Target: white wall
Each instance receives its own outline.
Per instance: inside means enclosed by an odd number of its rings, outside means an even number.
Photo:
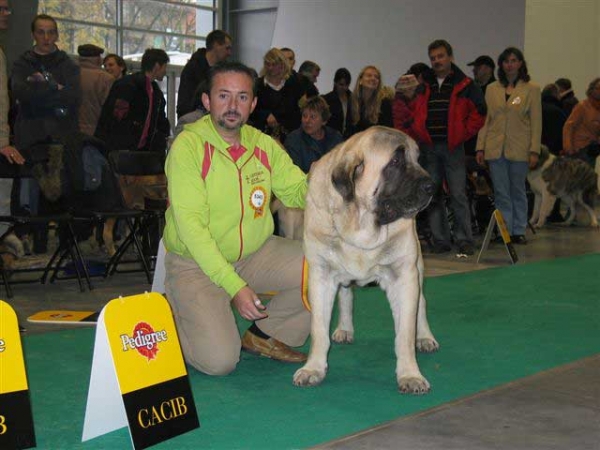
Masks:
[[[527,0],[525,28],[525,55],[532,78],[542,86],[562,77],[569,78],[572,82],[576,95],[581,101],[585,96],[585,91],[590,81],[600,75],[600,0]]]
[[[297,65],[307,59],[317,62],[323,68],[317,84],[322,94],[331,91],[334,71],[340,67],[347,67],[355,79],[362,67],[369,64],[377,66],[382,71],[385,84],[393,86],[399,75],[405,72],[411,64],[420,61],[428,63],[427,46],[434,39],[447,39],[454,48],[455,63],[469,75],[473,74],[465,64],[482,54],[489,54],[495,59],[502,50],[511,44],[523,49],[525,22],[525,0],[451,0],[280,0],[271,46],[293,48],[296,52]]]

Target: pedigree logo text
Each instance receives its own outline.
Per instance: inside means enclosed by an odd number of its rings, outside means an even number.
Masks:
[[[167,330],[155,331],[151,325],[145,322],[139,322],[134,328],[131,336],[125,334],[121,334],[120,337],[122,345],[122,351],[137,350],[137,352],[149,361],[154,360],[159,350],[159,343],[168,341]]]

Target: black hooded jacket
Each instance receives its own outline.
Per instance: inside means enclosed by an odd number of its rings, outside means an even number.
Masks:
[[[16,103],[17,113],[15,124],[15,142],[18,149],[25,149],[38,142],[44,141],[51,137],[55,140],[74,132],[78,129],[78,110],[81,98],[80,85],[80,71],[78,65],[63,51],[59,50],[47,55],[40,55],[31,50],[23,54],[15,61],[11,75],[11,85],[12,93]],[[30,77],[36,72],[43,73],[45,81],[37,81]]]

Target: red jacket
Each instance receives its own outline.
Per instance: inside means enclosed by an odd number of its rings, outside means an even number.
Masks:
[[[482,91],[477,85],[453,64],[451,75],[454,85],[451,95],[448,113],[448,148],[451,152],[459,145],[476,135],[485,122],[486,107]],[[431,93],[430,84],[437,83],[432,70],[425,82],[417,89],[417,94],[409,106],[413,115],[413,121],[408,132],[419,144],[433,144],[426,126],[426,122],[428,111],[428,101]]]

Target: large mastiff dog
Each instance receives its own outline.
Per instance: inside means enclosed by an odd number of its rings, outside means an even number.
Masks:
[[[434,185],[429,176],[418,164],[418,147],[413,140],[401,132],[386,127],[372,127],[341,144],[320,159],[311,172],[305,214],[304,247],[308,265],[309,299],[312,311],[311,348],[307,363],[294,374],[293,383],[299,386],[317,385],[324,380],[327,369],[327,354],[330,346],[329,329],[335,294],[339,291],[339,322],[332,336],[334,341],[340,343],[352,343],[354,339],[352,312],[353,297],[350,284],[364,285],[375,280],[386,293],[392,310],[395,326],[396,375],[400,392],[421,394],[429,391],[430,385],[422,375],[416,362],[415,348],[428,353],[440,348],[431,332],[426,317],[426,302],[422,292],[423,262],[416,230],[415,215],[428,205],[434,191]]]

